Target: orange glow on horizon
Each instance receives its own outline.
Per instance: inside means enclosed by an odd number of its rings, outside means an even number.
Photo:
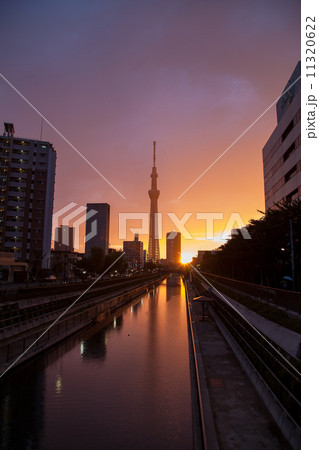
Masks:
[[[191,262],[192,262],[193,257],[195,257],[197,256],[196,252],[183,252],[181,256],[181,263],[183,264],[187,264]]]
[[[110,207],[110,248],[123,249],[123,238],[119,231],[119,215],[127,213],[148,213],[150,209],[149,195],[153,158],[153,143],[156,139],[157,187],[159,191],[158,210],[163,216],[163,237],[160,241],[160,258],[166,258],[166,233],[178,228],[167,215],[174,213],[186,229],[181,245],[184,261],[190,262],[199,250],[212,250],[226,243],[224,231],[230,232],[233,224],[228,222],[232,213],[238,213],[245,224],[260,217],[265,205],[262,149],[277,124],[275,101],[282,92],[300,56],[300,10],[298,2],[282,1],[274,6],[271,2],[255,3],[243,12],[240,2],[205,2],[199,7],[193,2],[183,2],[182,11],[169,2],[154,2],[145,8],[145,2],[107,2],[93,2],[66,17],[67,26],[56,26],[55,19],[65,13],[61,2],[52,2],[40,9],[34,1],[26,10],[19,7],[14,16],[15,36],[10,35],[10,20],[3,21],[8,46],[13,49],[7,56],[8,77],[40,110],[46,102],[49,121],[42,127],[39,116],[5,83],[1,92],[2,122],[14,121],[16,135],[38,139],[41,125],[41,138],[53,144],[57,154],[54,194],[54,215],[72,203],[83,208],[88,203],[108,203]],[[51,32],[43,34],[38,27],[31,27],[25,41],[24,26],[26,20],[47,24]],[[224,217],[215,220],[213,229],[195,215],[213,212]],[[127,240],[134,240],[134,234],[128,230],[141,227],[140,221],[130,220],[127,226]],[[28,72],[28,76],[16,75],[16,61]],[[85,227],[83,222],[78,250],[83,252]],[[148,236],[145,231],[138,233],[148,251]],[[5,11],[10,18],[10,8]]]

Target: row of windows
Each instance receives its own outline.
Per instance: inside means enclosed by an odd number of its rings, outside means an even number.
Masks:
[[[13,216],[9,216],[8,214],[7,219],[7,221],[14,222],[23,222],[23,217]]]
[[[301,136],[300,134],[297,138],[286,151],[283,156],[281,156],[274,166],[271,168],[265,176],[264,179],[265,185],[269,180],[274,174],[283,164],[295,151],[300,145],[301,143]]]
[[[27,141],[19,139],[13,139],[13,146],[30,146],[30,141]],[[1,137],[0,140],[0,141],[2,145],[6,145],[10,144],[11,139]],[[41,148],[45,149],[48,148],[52,148],[52,145],[48,143],[48,145],[44,144],[41,145]],[[38,142],[33,142],[33,147],[37,147],[38,146]]]
[[[14,177],[10,177],[9,180],[11,182],[13,182],[18,183],[22,185],[23,183],[25,186],[26,180],[27,179],[15,176]]]
[[[294,190],[289,194],[286,197],[286,201],[290,203],[291,202],[296,199],[299,198],[300,194],[301,194],[300,189],[300,187]]]
[[[12,167],[10,170],[10,172],[15,173],[23,174],[26,173],[24,174],[28,173],[28,170],[27,169],[17,168]]]
[[[24,207],[14,206],[8,206],[7,211],[16,212],[24,212],[25,207],[24,209]]]
[[[267,156],[264,161],[264,167],[265,167],[281,145],[282,143],[286,138],[290,132],[294,127],[300,120],[301,116],[301,108],[295,115],[292,120],[289,124],[286,129],[274,145],[273,147]]]
[[[15,186],[10,186],[10,191],[21,192],[26,192],[26,188],[25,187]]]
[[[283,186],[299,172],[300,172],[301,168],[301,163],[299,160],[298,162],[293,168],[288,171],[286,175],[279,180],[266,194],[265,192],[265,199],[266,201],[271,197]]]
[[[275,144],[267,156],[264,161],[264,168],[267,165],[270,160],[274,155],[277,151],[281,145],[282,143],[282,136],[280,136],[280,137]]]
[[[10,170],[11,173],[26,174],[31,171],[29,169],[25,169],[12,167]],[[8,172],[8,169],[5,167],[0,167],[0,177],[3,178],[5,177]],[[35,174],[40,177],[44,177],[46,174],[46,172],[34,170],[32,170],[32,173]],[[41,163],[45,165],[47,163]]]
[[[285,176],[285,183],[286,183],[296,175],[301,169],[301,163],[299,160],[298,163],[289,170]]]
[[[12,158],[11,161],[12,163],[17,164],[27,164],[28,162],[28,160],[27,159],[23,159],[19,158],[21,159],[16,158]]]
[[[12,158],[12,164],[20,164],[18,165],[24,164],[24,165],[28,164],[28,160],[22,159]],[[47,163],[45,162],[39,162],[33,161],[32,165],[33,163],[34,167],[35,165],[43,167],[46,166]],[[9,160],[7,160],[2,164],[4,164]],[[1,163],[1,159],[0,157],[0,161]]]
[[[5,242],[14,242],[22,244],[21,243],[21,238],[13,237],[6,237]]]
[[[29,155],[29,151],[27,150],[13,149],[12,152],[13,154],[20,155]],[[41,155],[39,156],[44,157],[48,154],[44,152],[33,152],[33,156],[36,156]],[[9,150],[8,149],[4,149],[4,150],[7,154]]]
[[[7,226],[6,229],[6,231],[11,232],[22,232],[23,230],[23,228],[22,227],[14,226]]]
[[[12,152],[13,154],[28,155],[29,153],[29,151],[27,150],[23,150],[13,149]]]
[[[16,243],[22,245],[22,240],[21,238],[13,237],[6,237],[5,240],[6,243]],[[39,238],[35,238],[37,239],[32,239],[32,243],[37,245],[42,244],[42,240]],[[30,244],[31,242],[31,240],[29,239],[27,239],[27,244]],[[28,248],[30,248],[30,245],[28,245]],[[17,248],[15,247],[14,247],[12,248]]]
[[[23,222],[24,220],[24,218],[20,216],[15,216],[7,215],[6,221],[9,222]],[[32,227],[34,228],[33,226],[34,224],[41,225],[43,224],[43,220],[41,219],[33,219],[32,222]]]
[[[285,178],[283,177],[265,194],[265,199],[266,201],[276,193],[285,183]]]
[[[24,198],[23,198],[19,196],[8,196],[8,201],[24,201]]]
[[[30,144],[30,142],[22,140],[18,140],[14,139],[13,142],[14,147],[15,145],[22,146],[29,146]]]
[[[295,127],[297,123],[301,120],[301,109],[299,109],[299,110],[296,114],[293,119],[293,126]]]

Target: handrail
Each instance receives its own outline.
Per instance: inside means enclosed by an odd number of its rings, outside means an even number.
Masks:
[[[185,287],[185,293],[187,308],[188,317],[188,321],[190,332],[191,337],[193,354],[195,369],[196,380],[197,394],[199,406],[200,413],[201,431],[204,448],[206,450],[208,449],[207,445],[207,441],[204,416],[202,401],[201,396],[201,391],[199,377],[198,363],[197,363],[195,343],[190,310],[188,293],[186,280],[182,277],[183,282]]]
[[[260,288],[266,290],[272,290],[282,292],[284,293],[299,294],[300,296],[301,292],[299,291],[292,291],[275,287],[262,285],[241,280],[233,278],[225,277],[213,273],[202,271],[200,271],[200,273],[222,279],[239,283],[249,285],[253,287]]]

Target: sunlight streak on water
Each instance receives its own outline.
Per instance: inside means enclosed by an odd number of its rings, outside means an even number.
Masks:
[[[158,449],[192,449],[192,431],[185,290],[179,277],[171,277],[156,289],[135,301],[114,318],[96,325],[70,338],[43,355],[11,373],[0,386],[1,404],[0,415],[1,449],[23,448],[56,449],[86,449],[91,448],[100,449]]]

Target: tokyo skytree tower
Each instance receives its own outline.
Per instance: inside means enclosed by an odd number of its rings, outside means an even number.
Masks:
[[[154,262],[158,262],[160,258],[159,244],[158,233],[158,215],[157,217],[158,209],[158,203],[157,203],[160,192],[157,188],[157,177],[158,177],[156,169],[156,140],[153,143],[153,164],[151,176],[151,188],[148,192],[151,201],[150,204],[150,218],[149,239],[148,256],[148,260]]]

